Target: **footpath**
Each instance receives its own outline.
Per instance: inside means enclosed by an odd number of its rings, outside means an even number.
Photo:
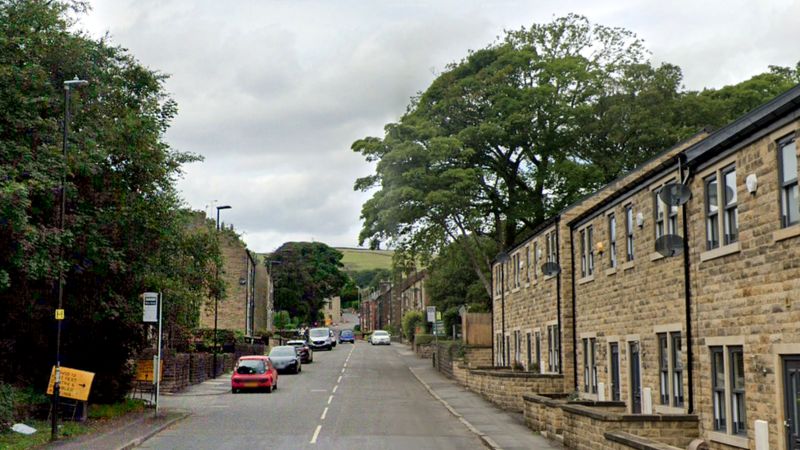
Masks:
[[[190,415],[187,409],[194,402],[201,401],[202,397],[213,395],[222,395],[230,391],[230,374],[225,374],[216,379],[209,380],[203,383],[191,386],[178,394],[162,394],[161,398],[158,418],[154,418],[154,411],[150,409],[140,413],[130,414],[122,418],[114,420],[90,434],[80,436],[73,439],[65,439],[49,444],[45,448],[51,449],[68,450],[100,449],[107,450],[131,449],[140,445],[149,438]]]
[[[525,426],[521,414],[503,411],[481,397],[441,374],[432,364],[431,359],[419,359],[407,344],[394,344],[399,355],[406,363],[412,373],[422,385],[473,433],[479,437],[486,447],[497,450],[501,449],[508,450],[524,449],[529,450],[559,450],[563,447],[558,443],[554,443],[535,433]]]

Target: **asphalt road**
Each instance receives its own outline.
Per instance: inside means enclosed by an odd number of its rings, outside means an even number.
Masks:
[[[400,357],[396,346],[374,347],[361,341],[356,344],[340,344],[331,352],[315,352],[314,363],[305,365],[300,375],[280,374],[277,390],[272,393],[230,394],[228,379],[217,380],[185,395],[166,397],[162,402],[163,406],[191,410],[193,415],[148,440],[141,448],[166,449],[295,449],[306,448],[343,449],[458,449],[483,448],[479,440],[473,435],[419,384]]]

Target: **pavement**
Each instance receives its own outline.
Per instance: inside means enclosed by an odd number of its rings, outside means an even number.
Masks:
[[[114,426],[74,440],[58,442],[51,447],[62,449],[120,449],[137,448],[160,449],[215,449],[220,448],[323,449],[476,449],[487,448],[548,450],[561,448],[524,427],[521,415],[501,411],[477,395],[466,390],[431,367],[431,361],[419,359],[407,345],[372,346],[365,342],[339,344],[334,350],[315,352],[314,363],[305,365],[300,375],[280,374],[277,389],[271,393],[230,393],[230,374],[191,387],[178,394],[164,395],[160,402],[162,417],[153,420],[152,413],[132,415]]]
[[[511,450],[519,449],[534,450],[554,450],[563,449],[560,443],[550,441],[538,434],[531,431],[524,423],[524,419],[521,413],[514,413],[501,410],[480,396],[466,389],[453,380],[447,378],[433,367],[430,359],[419,359],[412,351],[410,347],[400,344],[397,351],[405,361],[413,375],[424,385],[430,394],[446,407],[451,414],[458,419],[489,448]]]

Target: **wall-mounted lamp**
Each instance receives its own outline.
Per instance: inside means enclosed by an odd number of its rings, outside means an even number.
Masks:
[[[596,249],[597,253],[602,255],[604,253],[605,249],[604,243],[602,241],[596,243]]]
[[[752,173],[753,174],[749,174],[746,178],[746,187],[749,193],[755,195],[758,187],[757,178],[756,174]]]
[[[240,285],[244,285],[248,282],[247,281],[245,278],[241,277],[240,276],[239,282]]]
[[[641,228],[643,227],[644,223],[644,216],[642,212],[638,212],[636,216],[636,222],[638,227]]]
[[[536,256],[537,258],[541,258],[543,254],[543,252],[541,248],[537,248],[536,252]]]

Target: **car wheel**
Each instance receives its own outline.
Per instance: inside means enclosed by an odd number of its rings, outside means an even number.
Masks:
[[[272,393],[273,389],[273,386],[267,386],[266,388],[266,392],[268,393]]]
[[[232,393],[235,394],[239,393],[239,390],[237,389],[232,389]]]

